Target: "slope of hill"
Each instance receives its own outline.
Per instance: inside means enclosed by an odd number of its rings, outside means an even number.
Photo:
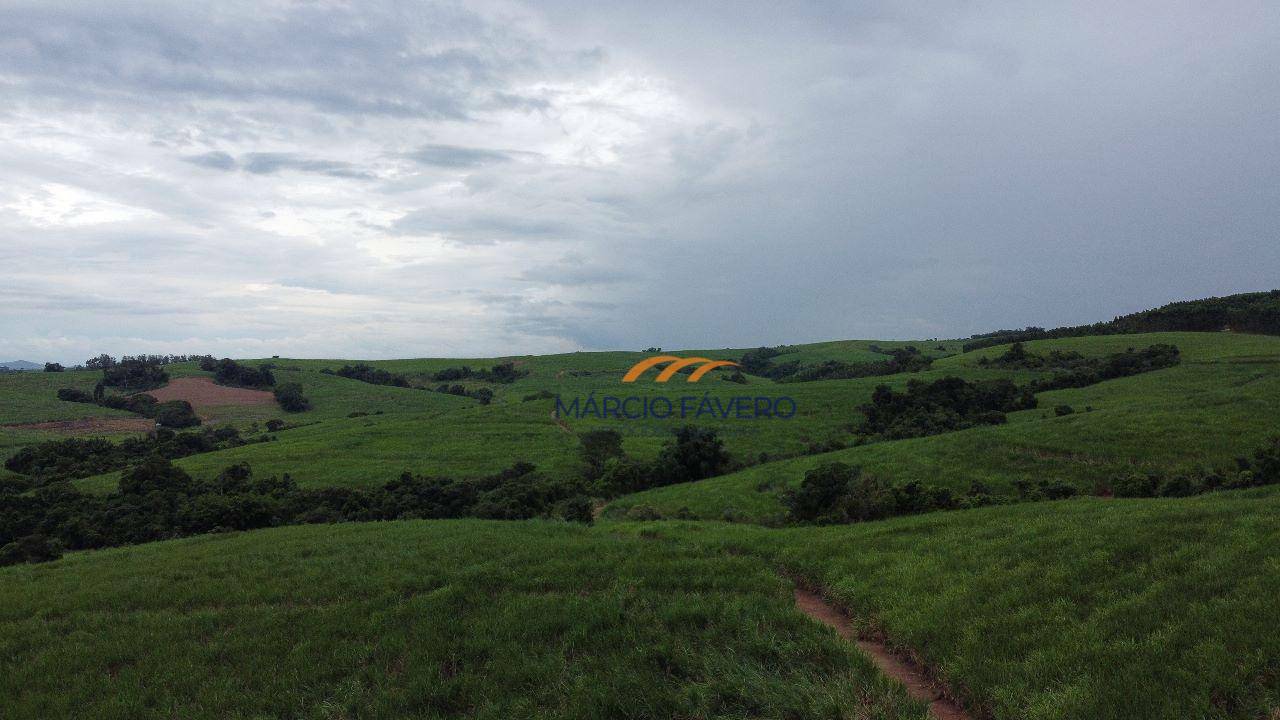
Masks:
[[[1273,488],[1174,500],[1074,500],[936,514],[842,527],[777,530],[718,523],[578,526],[543,522],[421,521],[298,527],[211,536],[74,555],[47,565],[0,568],[0,709],[6,717],[135,717],[366,716],[605,717],[740,716],[924,718],[922,710],[873,673],[866,660],[791,609],[788,585],[774,570],[796,574],[851,610],[863,631],[880,634],[939,673],[970,708],[998,719],[1263,718],[1280,703],[1280,604],[1280,496]]]
[[[360,717],[593,718],[747,717],[863,717],[924,720],[925,712],[847,645],[792,610],[789,588],[762,559],[728,556],[710,549],[558,523],[416,522],[286,528],[78,554],[49,565],[0,569],[0,716],[7,718],[95,717],[100,718]]]
[[[1070,350],[1096,355],[1164,341],[1181,347],[1184,361],[1177,367],[1105,382],[1085,388],[1040,393],[1040,409],[1010,414],[1010,423],[920,438],[878,443],[761,465],[697,483],[660,488],[618,499],[608,511],[617,515],[636,505],[652,506],[670,517],[683,509],[697,517],[720,519],[727,512],[746,519],[767,520],[782,514],[779,492],[800,482],[805,471],[825,462],[839,461],[857,465],[896,482],[921,481],[963,491],[976,481],[1008,494],[1016,480],[1060,479],[1087,491],[1115,476],[1154,469],[1172,470],[1228,465],[1280,429],[1280,337],[1219,333],[1164,333],[1035,341],[1026,345],[1030,351]],[[979,369],[978,358],[997,356],[1007,348],[1000,346],[940,360],[931,373],[950,373],[964,377]],[[1057,405],[1068,405],[1078,412],[1060,418],[1050,411]]]

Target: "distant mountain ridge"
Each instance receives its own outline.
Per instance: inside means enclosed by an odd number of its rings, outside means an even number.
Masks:
[[[23,360],[13,360],[15,361],[0,362],[0,366],[12,370],[38,370],[43,369],[44,365],[40,363],[36,363]]]
[[[1030,327],[1020,330],[1002,330],[973,336],[962,348],[965,352],[997,345],[1043,339],[1156,332],[1206,332],[1229,331],[1280,336],[1280,289],[1268,291],[1198,299],[1171,303],[1160,307],[1114,318],[1110,321],[1087,325],[1049,329]]]

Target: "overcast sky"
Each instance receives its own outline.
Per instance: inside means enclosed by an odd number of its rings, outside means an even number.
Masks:
[[[1280,287],[1280,6],[1270,2],[880,3],[389,3],[371,2],[60,3],[0,1],[0,358],[77,362],[99,352],[367,358],[541,353],[571,350],[743,346],[828,339],[957,337],[1002,327],[1090,322],[1178,299]]]

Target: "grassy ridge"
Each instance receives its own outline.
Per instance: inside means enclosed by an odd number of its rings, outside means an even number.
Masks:
[[[620,384],[621,374],[645,353],[575,353],[514,359],[527,375],[513,383],[489,385],[496,392],[492,405],[480,406],[475,400],[422,390],[372,385],[319,372],[341,366],[343,361],[273,359],[280,382],[300,382],[314,409],[286,416],[275,406],[214,408],[212,421],[242,425],[277,416],[307,426],[279,433],[277,442],[185,458],[180,464],[194,475],[208,477],[234,462],[249,461],[260,474],[290,473],[305,485],[379,485],[404,472],[478,477],[524,459],[555,473],[576,471],[575,433],[608,426],[624,432],[626,452],[640,458],[652,458],[679,420],[570,419],[567,432],[553,420],[554,400],[524,398],[545,390],[569,400],[592,395],[710,396],[723,402],[740,395],[793,396],[798,416],[784,421],[697,418],[698,424],[717,429],[732,455],[745,463],[773,460],[696,486],[666,488],[617,502],[617,511],[641,502],[672,513],[686,506],[700,517],[721,518],[727,507],[756,520],[778,515],[777,493],[818,462],[838,460],[861,465],[896,482],[915,480],[965,489],[976,480],[1008,493],[1013,482],[1024,478],[1057,477],[1087,488],[1118,473],[1144,468],[1227,462],[1258,443],[1280,422],[1280,338],[1218,333],[1162,333],[1145,335],[1089,337],[1028,343],[1031,352],[1062,348],[1096,356],[1163,342],[1179,345],[1185,358],[1179,367],[1084,388],[1042,393],[1040,410],[1012,414],[1008,426],[981,428],[933,437],[864,446],[818,456],[806,456],[812,446],[854,440],[850,430],[860,417],[857,409],[881,382],[900,389],[909,381],[959,375],[971,380],[1010,377],[1024,383],[1045,373],[978,366],[978,358],[998,355],[1004,347],[939,358],[932,369],[920,373],[851,380],[777,384],[759,377],[742,386],[712,376],[695,386],[684,382]],[[432,385],[430,373],[456,366],[488,367],[497,360],[422,359],[373,362],[376,367],[406,374],[414,383]],[[872,341],[848,341],[801,346],[782,358],[867,360]],[[50,399],[55,388],[13,388],[14,397],[38,396],[24,417],[73,412],[113,412]],[[1058,403],[1095,411],[1058,418],[1049,411]],[[84,488],[104,488],[116,482],[114,474],[81,481]],[[173,376],[201,374],[192,364],[170,366]],[[710,357],[738,357],[740,350],[697,351]],[[34,439],[13,436],[8,441],[13,449]],[[940,353],[932,343],[917,343],[924,350]],[[348,419],[350,412],[384,413]]]
[[[1280,338],[1212,333],[1163,333],[1150,335],[1093,337],[1027,343],[1029,351],[1072,350],[1095,356],[1167,341],[1183,349],[1183,363],[1177,367],[1086,387],[1039,394],[1040,409],[1010,414],[1008,425],[976,428],[937,436],[874,444],[763,465],[696,484],[661,488],[625,497],[611,505],[610,512],[619,513],[637,504],[651,505],[670,515],[685,507],[701,518],[719,519],[728,508],[755,520],[775,517],[782,512],[778,492],[799,482],[805,471],[823,462],[839,461],[859,465],[896,482],[919,481],[964,490],[977,480],[1006,493],[1017,479],[1055,478],[1070,481],[1086,491],[1115,475],[1141,470],[1228,464],[1280,430]],[[994,348],[945,359],[921,378],[940,372],[972,377],[979,357],[999,355],[1006,348]],[[1053,416],[1052,407],[1065,403],[1082,412],[1063,417]]]
[[[52,564],[0,569],[0,716],[7,718],[396,718],[407,717],[548,718],[793,717],[924,718],[924,710],[884,680],[848,646],[792,610],[788,585],[758,558],[732,557],[699,546],[556,524],[435,521],[300,527],[201,538],[75,555]]]

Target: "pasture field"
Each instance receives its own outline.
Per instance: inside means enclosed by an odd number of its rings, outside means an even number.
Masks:
[[[697,483],[659,488],[619,499],[609,507],[613,514],[643,503],[671,515],[685,508],[698,517],[720,519],[726,511],[752,519],[766,520],[782,513],[779,492],[800,482],[806,470],[825,462],[842,461],[899,482],[920,481],[962,490],[979,481],[1006,495],[1019,479],[1062,479],[1086,490],[1116,475],[1155,469],[1179,470],[1207,466],[1227,466],[1280,428],[1280,338],[1210,333],[1163,333],[1155,334],[1066,339],[1030,342],[1027,349],[1038,353],[1060,348],[1094,356],[1167,341],[1184,351],[1180,366],[1105,382],[1090,387],[1041,393],[1039,409],[1010,413],[1008,425],[983,427],[928,437],[884,442],[760,465]],[[1008,348],[1003,346],[940,360],[929,373],[969,377],[980,356],[996,356]],[[1060,418],[1050,411],[1063,403],[1078,411]]]
[[[5,717],[59,717],[86,710],[96,717],[447,717],[760,717],[921,718],[923,710],[875,674],[861,656],[791,608],[789,576],[800,577],[846,608],[865,633],[882,635],[938,673],[972,712],[998,719],[1257,718],[1280,703],[1280,604],[1280,493],[1265,489],[1168,500],[1081,499],[940,513],[851,526],[776,530],[722,523],[599,524],[594,529],[554,522],[419,521],[298,527],[203,537],[71,555],[53,563],[0,569],[0,695]]]
[[[998,356],[1007,346],[941,357],[926,371],[879,377],[784,384],[753,376],[743,386],[712,375],[700,383],[654,383],[651,376],[625,386],[618,379],[644,353],[577,353],[516,359],[524,376],[509,384],[463,382],[495,391],[491,404],[425,389],[374,385],[320,372],[341,367],[344,361],[271,359],[279,382],[300,382],[313,405],[306,413],[285,413],[272,405],[214,408],[206,422],[253,429],[272,417],[299,426],[276,433],[276,441],[185,458],[178,463],[197,477],[210,477],[235,462],[247,461],[263,474],[289,473],[305,487],[382,485],[405,471],[427,475],[479,476],[524,460],[552,472],[573,472],[577,466],[576,435],[593,429],[618,428],[628,453],[641,459],[653,458],[680,420],[554,419],[556,401],[537,393],[558,394],[566,403],[591,396],[708,397],[725,402],[737,396],[792,397],[799,410],[790,420],[697,419],[699,425],[715,429],[743,471],[690,486],[671,486],[616,502],[612,513],[642,502],[669,514],[685,508],[699,517],[718,519],[728,510],[759,521],[778,515],[778,492],[799,481],[806,469],[831,460],[851,462],[899,483],[917,480],[964,490],[977,481],[1007,495],[1017,479],[1060,478],[1086,490],[1115,474],[1144,469],[1227,463],[1265,438],[1280,418],[1280,338],[1220,333],[1156,333],[1043,341],[1027,344],[1031,351],[1072,350],[1091,357],[1167,342],[1182,348],[1183,360],[1177,367],[1082,388],[1041,393],[1039,409],[1009,414],[1009,424],[814,454],[818,450],[854,444],[858,410],[879,384],[903,389],[909,380],[929,381],[952,375],[971,380],[1007,378],[1024,383],[1045,373],[979,366],[977,358]],[[373,361],[372,366],[403,374],[415,385],[434,386],[430,374],[451,366],[487,367],[502,360],[433,360]],[[816,360],[864,358],[867,341],[799,346],[796,352]],[[41,399],[22,416],[31,419],[86,410],[123,414],[91,406]],[[115,474],[80,480],[81,488],[100,489],[114,486]],[[52,393],[56,384],[44,379],[42,385],[9,390],[20,395]],[[172,376],[206,375],[189,363],[171,366]],[[740,357],[742,351],[697,351],[707,356]],[[1057,418],[1051,410],[1064,403],[1077,413]],[[32,441],[32,435],[8,441],[11,449]]]
[[[420,521],[288,528],[199,538],[80,554],[46,565],[0,569],[0,717],[190,718],[507,718],[836,717],[899,720],[924,718],[923,709],[836,636],[792,610],[789,586],[759,557],[733,557],[703,547],[630,533],[543,522]]]
[[[911,343],[936,359],[921,373],[797,383],[750,376],[740,385],[719,371],[699,383],[618,382],[629,366],[652,353],[616,352],[467,360],[417,359],[367,363],[404,376],[410,387],[370,384],[328,373],[354,361],[269,359],[278,382],[301,383],[311,409],[287,414],[274,404],[202,407],[206,426],[232,425],[257,443],[183,457],[174,463],[197,478],[213,479],[230,464],[248,462],[256,479],[289,473],[303,490],[376,488],[406,472],[473,480],[527,460],[553,481],[581,477],[581,437],[590,430],[617,428],[629,457],[652,461],[681,420],[555,418],[555,397],[791,396],[798,410],[791,420],[696,419],[719,434],[733,462],[727,473],[584,504],[583,524],[552,520],[420,520],[421,513],[374,515],[398,520],[275,527],[71,553],[49,562],[0,568],[0,718],[210,718],[615,718],[925,718],[927,710],[848,643],[795,610],[792,589],[802,583],[846,610],[861,636],[879,639],[934,677],[975,718],[1031,720],[1198,718],[1237,720],[1278,717],[1280,689],[1280,486],[1212,492],[1188,498],[1114,500],[1095,493],[1116,476],[1230,467],[1280,430],[1280,336],[1177,332],[1038,340],[1024,344],[1029,352],[1069,351],[1096,358],[1167,342],[1182,350],[1178,365],[1073,389],[1040,392],[1037,408],[1009,413],[1007,422],[912,439],[857,442],[855,428],[876,388],[951,377],[1030,383],[1051,372],[994,366],[1008,345],[964,353],[956,340]],[[787,517],[782,496],[815,467],[838,460],[899,486],[913,480],[962,492],[979,482],[1002,501],[1016,499],[1019,481],[1058,480],[1084,492],[1075,499],[1006,504],[826,527],[800,525]],[[97,372],[0,375],[0,455],[46,439],[99,434],[123,438],[134,414],[56,400],[58,387],[93,388]],[[466,365],[476,370],[511,361],[523,375],[509,384],[463,379],[464,389],[492,389],[492,402],[435,391],[434,373]],[[778,360],[869,362],[906,343],[845,341],[794,346]],[[3,470],[0,501],[21,507],[64,490],[26,486],[24,476]],[[119,471],[73,481],[82,490],[108,492],[119,482]],[[210,376],[191,362],[167,366],[174,378]],[[734,360],[744,349],[679,352]],[[396,492],[444,492],[448,486],[423,485]],[[225,511],[212,490],[203,511]]]

